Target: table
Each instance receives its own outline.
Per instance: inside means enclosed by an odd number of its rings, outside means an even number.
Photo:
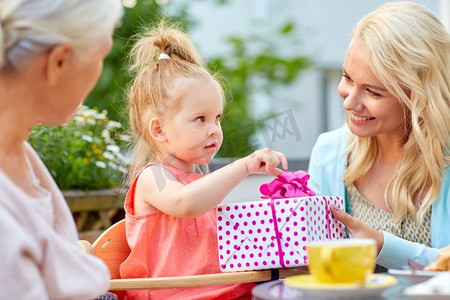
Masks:
[[[301,300],[312,299],[314,298],[308,298],[301,293],[301,291],[288,287],[284,285],[282,280],[275,280],[267,282],[258,285],[252,290],[253,300],[292,300],[297,299]],[[385,290],[380,296],[367,298],[365,299],[401,300],[405,299],[411,300],[411,298],[403,295],[403,290],[407,287],[414,284],[405,279],[399,276],[394,276],[398,280],[398,284],[390,287]],[[339,297],[333,297],[333,299],[339,299]]]

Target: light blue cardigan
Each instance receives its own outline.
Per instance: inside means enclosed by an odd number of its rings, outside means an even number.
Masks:
[[[431,225],[431,242],[432,248],[416,243],[405,240],[383,231],[384,240],[384,244],[377,258],[377,264],[389,268],[401,268],[407,266],[407,258],[415,259],[423,264],[427,264],[434,260],[439,252],[439,248],[442,248],[450,244],[450,194],[449,190],[450,182],[450,168],[446,168],[440,194],[432,206]],[[310,178],[308,186],[319,195],[332,195],[339,196],[345,199],[345,189],[343,181],[344,170],[347,158],[344,154],[347,144],[349,132],[348,128],[344,127],[336,130],[321,134],[313,148],[309,164],[309,170]]]

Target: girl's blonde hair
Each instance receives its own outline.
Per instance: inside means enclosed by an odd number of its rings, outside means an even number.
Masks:
[[[128,91],[129,111],[129,118],[134,138],[132,147],[133,151],[133,162],[128,175],[127,184],[131,184],[139,171],[149,162],[157,159],[158,150],[149,132],[149,123],[152,118],[157,117],[163,121],[171,118],[178,110],[182,97],[191,86],[193,80],[202,80],[211,81],[219,85],[223,98],[223,91],[215,77],[207,71],[196,49],[189,36],[181,30],[178,24],[163,19],[157,27],[146,30],[140,35],[129,56],[130,60],[130,70],[135,73],[135,79]],[[160,55],[167,55],[170,59],[161,58]]]
[[[450,35],[436,16],[423,6],[412,2],[393,2],[384,5],[361,20],[355,27],[352,33],[352,39],[360,38],[373,72],[391,94],[401,102],[405,108],[404,131],[406,142],[402,149],[402,156],[397,172],[389,182],[384,196],[397,221],[404,219],[408,213],[415,217],[417,222],[421,223],[425,213],[436,199],[440,191],[445,170],[449,162],[448,148],[450,133],[450,111],[449,107],[450,95]],[[349,164],[344,177],[346,185],[352,183],[370,169],[377,155],[377,142],[375,137],[363,138],[351,135],[348,151],[350,155]],[[424,196],[417,211],[413,200]]]

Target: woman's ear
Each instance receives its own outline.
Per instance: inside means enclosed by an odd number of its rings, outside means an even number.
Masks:
[[[160,118],[154,117],[150,120],[149,125],[149,132],[152,138],[160,142],[163,142],[167,140],[162,129],[162,125],[159,119]]]
[[[45,72],[50,84],[54,85],[58,84],[58,80],[62,75],[67,76],[65,72],[71,71],[68,69],[69,65],[70,59],[73,59],[73,47],[68,44],[59,44],[54,47],[49,51],[47,55],[46,66],[46,72]]]

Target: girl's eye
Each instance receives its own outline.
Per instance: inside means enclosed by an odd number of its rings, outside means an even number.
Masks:
[[[365,90],[369,95],[370,95],[374,97],[378,97],[376,98],[383,96],[381,95],[380,94],[375,92],[368,88]]]
[[[200,116],[196,118],[195,121],[195,122],[202,123],[205,121],[205,117],[204,116]]]
[[[222,118],[222,115],[218,115],[216,118],[216,120],[220,122]]]

